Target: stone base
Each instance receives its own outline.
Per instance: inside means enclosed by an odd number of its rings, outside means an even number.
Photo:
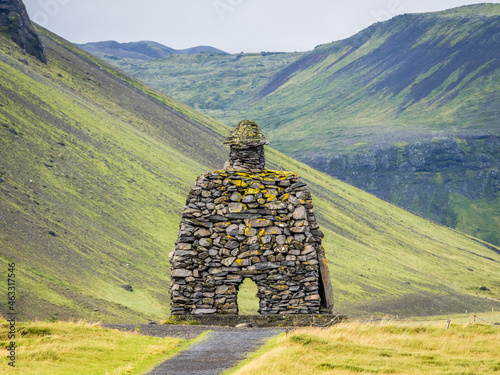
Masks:
[[[214,326],[228,326],[233,327],[239,324],[249,323],[254,327],[298,327],[319,326],[327,326],[348,320],[347,315],[321,314],[286,314],[264,315],[237,315],[215,314],[207,315],[176,315],[175,319],[180,322],[196,321],[203,325]]]

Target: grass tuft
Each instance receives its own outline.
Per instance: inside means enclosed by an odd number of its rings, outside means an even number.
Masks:
[[[162,324],[171,325],[198,325],[202,324],[198,321],[193,319],[181,320],[179,319],[174,315],[169,318],[169,319],[161,321],[160,323]]]

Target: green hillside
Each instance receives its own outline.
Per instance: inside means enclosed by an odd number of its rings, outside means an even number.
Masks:
[[[274,55],[287,65],[281,68],[278,59],[269,64],[269,56],[238,55],[239,59],[202,56],[172,57],[144,63],[124,60],[113,62],[132,75],[227,124],[235,123],[240,117],[251,117],[261,124],[275,148],[324,172],[425,217],[500,245],[500,78],[500,4],[479,4],[433,13],[400,15],[386,22],[376,24],[347,39],[319,46],[309,53]],[[251,60],[260,68],[258,80],[248,67],[241,71],[239,63]]]
[[[403,15],[386,22],[376,24],[348,39],[318,47],[304,58],[315,56],[317,61],[293,72],[276,75],[272,81],[257,94],[258,104],[264,108],[259,114],[268,127],[277,129],[269,137],[282,139],[279,148],[299,155],[336,145],[335,133],[349,131],[351,139],[345,137],[336,148],[344,149],[362,141],[373,145],[387,143],[385,135],[400,131],[399,139],[407,141],[434,135],[484,132],[498,134],[500,130],[497,116],[500,104],[498,71],[500,67],[499,56],[500,5],[479,5],[455,9],[448,12]],[[292,142],[284,141],[283,135],[292,133],[297,138]],[[278,108],[284,112],[278,122],[272,113]],[[414,132],[405,139],[406,131]]]
[[[24,53],[4,35],[0,35],[0,264],[2,274],[7,273],[7,263],[16,263],[17,303],[21,318],[53,320],[78,317],[105,322],[160,320],[168,317],[169,253],[173,248],[186,195],[199,173],[221,168],[229,152],[221,146],[227,127],[155,91],[45,30],[39,28],[49,61],[46,65]],[[315,170],[272,149],[267,149],[270,168],[297,172],[307,181],[312,192],[319,222],[325,234],[325,246],[332,276],[337,310],[353,316],[391,314],[410,315],[489,310],[500,307],[499,248],[429,222]],[[1,299],[0,312],[5,315],[8,301]]]

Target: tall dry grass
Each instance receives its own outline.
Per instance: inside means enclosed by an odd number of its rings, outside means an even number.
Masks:
[[[292,331],[280,339],[274,348],[237,370],[233,374],[284,374],[288,375],[311,374],[422,374],[428,375],[443,374],[500,374],[500,327],[483,324],[468,324],[463,325],[451,324],[447,330],[445,321],[440,324],[430,323],[382,321],[375,323],[366,323],[356,322],[339,324],[327,329],[315,328]]]
[[[178,351],[183,340],[171,338],[162,338],[143,336],[133,333],[101,328],[99,324],[87,323],[83,321],[73,322],[60,322],[52,323],[42,322],[16,323],[16,355],[15,368],[8,366],[7,351],[9,344],[6,333],[7,322],[0,320],[0,367],[0,373],[36,375],[91,374],[101,375],[140,374],[152,366],[164,360]]]

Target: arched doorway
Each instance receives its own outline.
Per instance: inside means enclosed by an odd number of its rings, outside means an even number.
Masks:
[[[237,303],[239,311],[239,315],[258,315],[259,305],[260,302],[257,296],[257,291],[258,291],[256,283],[249,278],[245,278],[243,282],[239,285],[237,297]]]

